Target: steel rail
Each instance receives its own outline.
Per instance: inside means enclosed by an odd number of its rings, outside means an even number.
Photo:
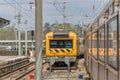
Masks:
[[[16,69],[14,69],[5,73],[1,74],[0,75],[1,78],[5,76],[18,70],[22,70],[21,69],[29,66],[30,65],[35,64],[35,62],[31,62],[27,64]]]

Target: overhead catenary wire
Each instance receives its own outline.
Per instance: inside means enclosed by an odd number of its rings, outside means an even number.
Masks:
[[[82,3],[87,4],[91,2],[92,3],[91,1],[87,0],[73,0],[75,1],[69,0],[60,0],[62,1],[59,0],[59,3],[58,0],[54,0],[48,1],[49,0],[44,0],[44,3],[47,3],[52,4],[59,13],[60,14],[65,18],[67,17],[64,12],[64,8],[62,6],[61,8],[60,2],[62,5],[64,1],[65,2],[67,2],[65,3],[72,5],[70,4],[75,4],[80,3],[78,4]],[[102,0],[96,0],[98,1],[95,0],[93,2],[93,4],[91,4],[91,7],[93,10],[90,16],[93,17],[98,13],[99,13],[99,12],[102,8],[101,7],[103,6],[103,1],[104,1],[104,3],[108,1],[106,1]],[[101,5],[102,3],[102,5],[97,6],[97,5],[95,4],[99,2]],[[65,5],[63,5],[63,6],[64,6]],[[65,8],[66,8],[66,7],[65,6]],[[89,15],[88,14],[88,16],[89,16]]]
[[[18,6],[17,8],[18,3],[14,4],[12,4],[6,0],[4,0],[4,2],[14,8],[15,8],[15,14],[14,19],[16,19],[17,15]],[[25,9],[22,9],[21,12],[22,13],[28,18],[30,19],[28,20],[34,20],[35,16],[34,18],[30,15],[29,15],[27,11],[22,11]],[[14,3],[15,3],[15,2],[14,1]],[[22,17],[23,17],[23,16],[22,15]],[[15,20],[15,22],[16,22],[16,21]],[[23,22],[23,24],[24,24],[24,23]],[[22,25],[22,24],[21,23],[21,25]],[[30,24],[30,26],[31,26],[31,25]]]
[[[67,17],[65,13],[66,5],[67,2],[66,1],[60,2],[57,1],[59,0],[55,0],[52,2],[45,1],[45,2],[53,5],[58,12],[62,15],[63,19],[63,23],[65,23],[65,21],[66,17]],[[62,7],[61,5],[62,3]]]
[[[21,8],[25,10],[26,11],[31,11],[27,9],[21,6]],[[17,5],[18,3],[16,0],[13,0]],[[21,4],[23,4],[22,2]],[[30,4],[29,2],[28,4]]]
[[[17,17],[18,21],[18,36],[19,44],[18,42],[19,46],[18,52],[20,57],[22,55],[20,50],[21,48],[21,36],[20,38],[21,34],[21,17],[24,17],[20,15],[22,14],[20,13],[24,13],[25,15],[26,16],[32,19],[33,19],[32,16],[31,16],[26,12],[30,11],[28,10],[27,9],[22,7],[21,4],[21,0],[18,1],[20,2],[18,2],[15,0],[14,1],[15,4],[10,4],[12,3],[6,0],[4,0],[4,2],[14,8],[15,8],[15,17]],[[17,11],[18,9],[18,14],[16,16]],[[27,49],[26,52],[27,54]],[[17,8],[17,6],[18,6],[18,7]],[[15,20],[15,22],[16,22],[16,21]]]
[[[12,4],[6,0],[4,0],[5,2],[11,6],[11,7],[16,8],[14,4]],[[33,19],[34,18],[30,16],[26,13],[28,12],[25,12],[25,8],[23,12],[23,10],[20,11],[23,13],[29,17],[29,18]],[[18,4],[17,2],[16,4]]]
[[[21,6],[21,7],[23,10],[28,12],[32,10],[29,10]],[[22,11],[24,14],[32,19],[34,19],[32,17],[27,14],[27,13]],[[16,2],[17,5],[19,3],[15,0],[13,1]]]
[[[77,4],[84,3],[88,4],[92,1],[88,0],[75,0],[71,1],[67,0],[60,0],[62,1],[59,0],[59,3],[63,3],[63,1],[68,3],[69,4]],[[96,1],[93,2],[97,3],[102,1],[100,0],[96,0]],[[49,0],[44,0],[45,3],[49,1]],[[52,3],[54,1],[50,1]],[[103,1],[105,0],[102,0]],[[107,2],[107,1],[106,0],[106,2]]]
[[[100,13],[98,12],[101,12],[106,4],[108,3],[106,2],[102,2],[104,3],[100,3],[102,4],[98,7],[100,8],[94,8],[94,12],[92,16],[94,20],[95,16],[96,16]],[[94,7],[95,7],[95,6],[94,5]]]

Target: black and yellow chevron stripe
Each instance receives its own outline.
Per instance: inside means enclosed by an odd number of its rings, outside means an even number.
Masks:
[[[50,49],[48,50],[52,53],[71,53],[72,51],[72,49]]]

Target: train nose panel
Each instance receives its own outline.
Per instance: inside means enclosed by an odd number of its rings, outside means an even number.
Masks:
[[[73,56],[74,54],[74,50],[72,49],[66,49],[62,48],[64,49],[49,49],[50,53],[55,56]]]

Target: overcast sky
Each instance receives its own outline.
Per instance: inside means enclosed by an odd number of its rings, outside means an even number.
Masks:
[[[84,19],[83,21],[85,22],[84,16],[86,15],[90,17],[88,18],[92,18],[91,17],[96,15],[96,13],[98,13],[102,8],[102,7],[106,1],[109,1],[107,0],[43,0],[43,23],[48,22],[51,24],[56,22],[57,21],[58,23],[67,22],[75,24],[81,23],[82,21],[82,19]],[[13,4],[15,3],[19,1],[20,0],[0,0],[0,17],[6,18],[10,20],[11,21],[11,25],[16,25],[17,27],[16,21],[18,20],[14,18],[15,14],[16,16],[18,12],[18,7],[17,5],[19,4]],[[34,0],[21,0],[22,6],[21,4],[22,8],[21,9],[22,13],[21,11],[22,16],[21,21],[22,21],[22,26],[24,26],[24,24],[23,24],[26,21],[24,20],[28,20],[28,24],[29,24],[28,26],[33,28],[34,26],[35,11],[34,4],[33,5],[27,4],[30,2],[34,2]],[[66,17],[65,20],[62,15],[63,13],[63,2],[65,2],[65,9],[64,13]],[[30,7],[31,6],[34,8],[30,9]],[[94,7],[94,12],[93,9],[93,5]],[[27,13],[27,18],[26,16]],[[90,21],[90,19],[88,20]]]

